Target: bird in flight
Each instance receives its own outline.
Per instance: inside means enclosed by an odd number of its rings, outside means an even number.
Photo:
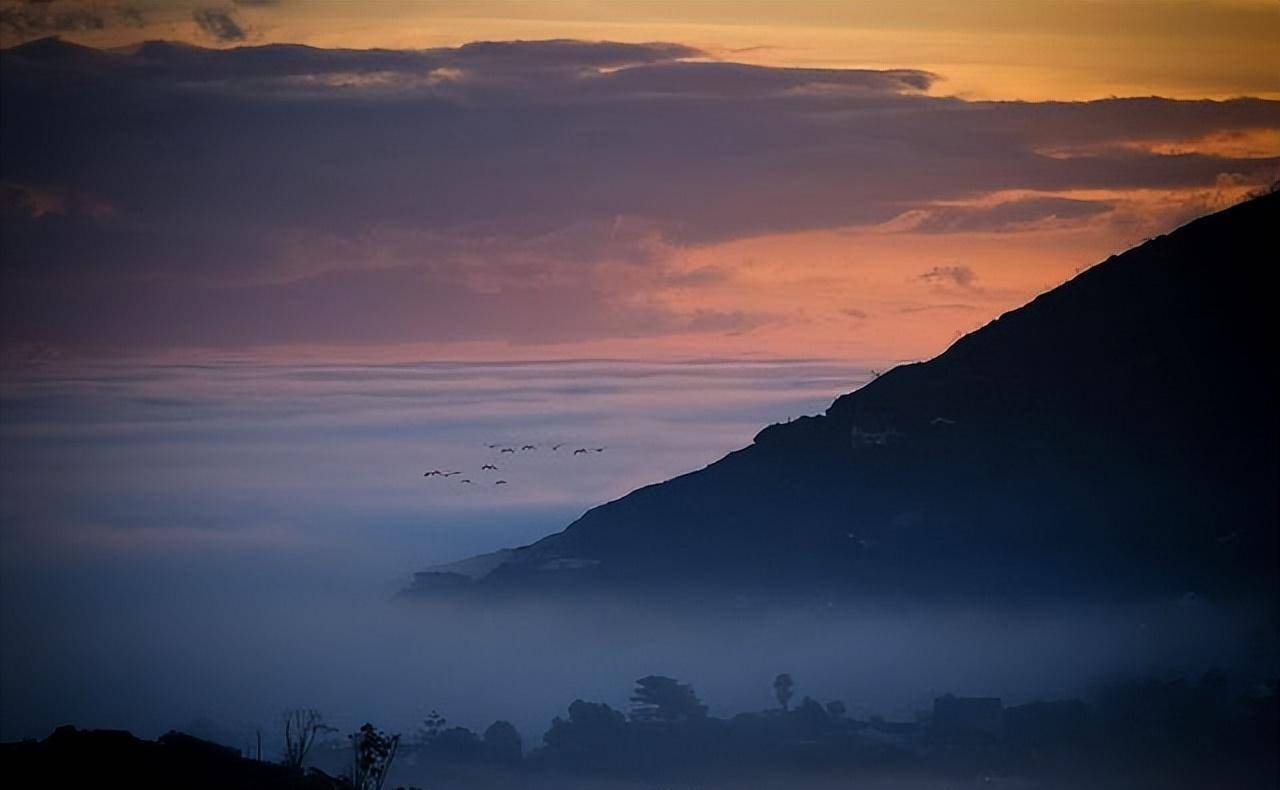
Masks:
[[[521,447],[521,451],[536,450],[536,446],[531,444],[526,444]]]
[[[584,448],[578,448],[573,451],[573,455],[585,454],[589,451]]]
[[[424,477],[443,476],[444,473],[437,469],[438,470],[432,470],[424,473]]]
[[[604,452],[605,448],[601,447],[599,448],[594,448],[593,452],[600,453]]]
[[[564,446],[564,443],[558,443],[560,444],[555,444],[550,448],[554,451],[557,451],[560,447]]]
[[[496,465],[489,464],[485,464],[481,466],[481,470],[497,470]]]
[[[461,472],[456,471],[453,471],[442,474],[445,478],[461,474]]]
[[[500,450],[500,453],[513,453],[516,451],[512,448],[507,447],[509,448],[504,448]]]
[[[497,480],[499,481],[495,481],[494,485],[506,485],[508,481],[502,480]]]
[[[458,482],[465,484],[470,484],[473,482],[469,479],[463,479]]]

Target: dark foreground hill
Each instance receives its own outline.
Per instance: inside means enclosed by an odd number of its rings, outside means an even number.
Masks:
[[[6,786],[16,788],[70,788],[88,790],[95,788],[124,787],[134,790],[227,790],[343,790],[351,784],[316,771],[293,772],[279,764],[246,759],[236,750],[173,731],[154,741],[142,740],[123,730],[80,730],[64,725],[43,740],[0,744],[0,764],[5,767]]]
[[[736,591],[842,590],[871,594],[969,595],[1183,593],[1274,593],[1277,577],[1278,451],[1275,342],[1280,194],[1270,194],[1206,217],[1105,261],[960,340],[933,361],[900,366],[832,404],[825,414],[765,428],[750,445],[699,471],[640,490],[590,511],[562,532],[496,557],[484,574],[419,573],[418,590],[457,584],[480,590],[671,588],[705,585]]]

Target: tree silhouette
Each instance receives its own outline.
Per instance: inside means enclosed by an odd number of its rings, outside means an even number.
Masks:
[[[381,790],[397,752],[400,736],[387,734],[377,729],[371,723],[365,723],[358,732],[350,736],[353,744],[353,759],[351,780],[355,790]]]
[[[773,683],[774,694],[780,706],[784,711],[788,711],[790,707],[790,702],[794,694],[794,682],[791,676],[787,673],[783,673],[776,676]]]
[[[636,680],[637,686],[630,700],[635,704],[632,710],[632,720],[643,722],[648,721],[673,722],[705,717],[707,713],[707,706],[703,705],[690,685],[680,683],[671,677],[652,675]]]
[[[419,732],[419,740],[424,743],[430,743],[439,737],[444,730],[447,724],[447,719],[433,709],[428,716],[424,719],[422,727]]]
[[[283,716],[283,734],[285,746],[284,764],[295,770],[301,770],[307,754],[319,736],[327,732],[332,732],[336,729],[326,725],[321,714],[314,709],[293,709],[285,712]]]
[[[515,727],[510,722],[499,720],[490,725],[483,734],[483,742],[486,758],[492,762],[506,764],[515,764],[521,760],[523,753],[523,745],[521,737]]]
[[[624,715],[606,704],[576,700],[568,707],[568,718],[555,717],[543,738],[548,754],[557,762],[572,767],[607,769],[615,768],[623,762],[628,740],[627,723]]]
[[[460,761],[465,762],[475,760],[482,757],[484,751],[482,741],[476,733],[464,727],[455,726],[443,730],[427,744],[432,754],[447,761]]]

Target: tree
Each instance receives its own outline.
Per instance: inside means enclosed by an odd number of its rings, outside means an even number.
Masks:
[[[523,745],[521,737],[515,727],[510,722],[499,720],[490,725],[483,733],[483,742],[486,758],[492,762],[503,764],[512,764],[519,763],[523,755]]]
[[[424,719],[422,728],[419,733],[419,740],[424,743],[429,743],[435,740],[445,730],[447,723],[447,719],[433,709],[428,716]]]
[[[636,721],[651,721],[676,722],[705,717],[708,709],[700,701],[690,685],[682,684],[670,677],[652,675],[636,680],[637,686],[630,700],[634,703],[631,717]]]
[[[467,728],[456,726],[442,730],[438,735],[428,742],[430,753],[439,758],[448,761],[457,761],[466,762],[476,760],[483,756],[483,744],[479,736]]]
[[[776,676],[773,683],[774,694],[779,703],[781,708],[785,711],[789,710],[791,700],[794,695],[794,682],[791,676],[785,672]]]
[[[285,712],[283,716],[283,730],[285,749],[284,764],[295,770],[301,770],[307,754],[319,736],[336,730],[324,723],[322,715],[314,709],[293,709]]]
[[[350,736],[353,746],[353,760],[351,774],[351,780],[355,790],[381,790],[397,752],[400,736],[387,734],[377,729],[371,723],[365,723],[359,731]]]
[[[568,718],[555,717],[543,738],[547,754],[553,761],[572,768],[616,769],[625,762],[628,742],[628,731],[625,715],[606,704],[576,700],[568,707]]]

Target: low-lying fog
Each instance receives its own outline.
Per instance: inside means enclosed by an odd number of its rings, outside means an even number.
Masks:
[[[583,601],[569,607],[530,603],[494,608],[395,603],[391,597],[415,569],[536,538],[562,527],[589,506],[712,461],[772,421],[818,410],[865,379],[865,371],[832,363],[563,363],[357,367],[226,364],[197,367],[108,366],[8,371],[0,414],[1,539],[0,738],[42,737],[59,724],[130,729],[148,737],[176,727],[245,747],[257,726],[272,734],[282,709],[314,706],[346,732],[367,720],[410,735],[433,708],[456,724],[480,730],[499,717],[513,721],[531,745],[575,697],[626,707],[633,680],[656,672],[691,682],[716,716],[769,707],[776,673],[792,673],[800,696],[844,700],[852,715],[909,719],[940,693],[999,695],[1013,702],[1078,695],[1103,676],[1121,673],[1197,671],[1254,660],[1260,621],[1195,600],[993,611],[866,604],[793,612],[666,611]],[[421,476],[436,467],[465,473],[451,478]],[[602,453],[570,454],[576,447],[606,448]],[[499,465],[500,479],[478,467]]]

